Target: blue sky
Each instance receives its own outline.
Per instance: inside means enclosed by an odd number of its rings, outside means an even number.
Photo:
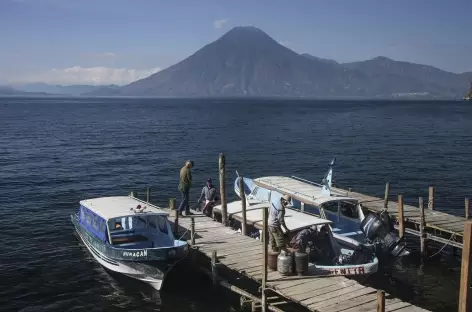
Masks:
[[[204,0],[182,1],[132,0],[0,0],[0,84],[39,81],[64,84],[81,83],[126,83],[167,67],[191,54],[206,44],[218,38],[234,26],[249,25],[259,27],[275,39],[294,51],[345,62],[369,59],[380,55],[399,60],[428,64],[454,72],[472,71],[472,43],[470,32],[472,28],[472,0],[399,0],[395,1],[367,0],[246,1]]]

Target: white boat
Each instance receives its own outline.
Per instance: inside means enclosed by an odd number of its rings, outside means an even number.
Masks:
[[[372,214],[366,219],[361,205],[358,199],[351,197],[347,194],[334,191],[332,186],[333,166],[336,159],[332,159],[328,171],[323,179],[322,185],[295,177],[274,176],[262,177],[255,179],[243,178],[247,204],[251,205],[256,203],[267,202],[269,191],[273,198],[279,199],[282,195],[288,195],[292,198],[291,208],[302,213],[306,216],[313,215],[332,221],[331,229],[336,238],[343,237],[353,239],[368,246],[374,244],[377,249],[385,255],[389,254],[395,257],[404,256],[409,254],[403,241],[397,237],[389,223],[388,214],[384,214],[388,220],[382,220],[377,216]],[[240,199],[239,184],[240,179],[239,173],[234,183],[234,190]],[[376,227],[370,226],[375,221]]]
[[[160,290],[167,274],[176,263],[188,254],[188,245],[186,241],[175,240],[168,219],[168,213],[155,206],[132,197],[124,196],[114,196],[89,199],[80,201],[80,207],[78,213],[71,215],[71,220],[80,239],[98,263],[107,269],[144,282],[150,285],[156,290]]]
[[[331,257],[316,260],[311,262],[307,274],[320,276],[329,275],[358,275],[371,274],[378,271],[378,259],[370,249],[362,248],[363,244],[351,238],[338,235],[333,235],[330,225],[332,221],[320,218],[313,215],[309,215],[293,209],[287,208],[285,216],[285,222],[290,231],[290,236],[294,236],[302,230],[316,226],[318,232],[323,231],[327,236],[321,249]],[[263,202],[257,202],[247,203],[246,212],[246,217],[247,223],[257,229],[261,230],[263,226],[262,221],[262,209],[267,209],[269,205],[267,201]],[[241,201],[235,201],[227,204],[227,212],[229,217],[234,220],[242,221],[242,208]],[[221,205],[218,205],[213,208],[214,213],[221,214]]]

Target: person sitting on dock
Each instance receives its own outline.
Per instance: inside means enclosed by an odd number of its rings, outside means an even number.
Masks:
[[[194,166],[194,162],[188,159],[185,163],[184,167],[181,168],[180,173],[180,180],[178,188],[182,195],[182,200],[177,211],[179,215],[183,215],[184,209],[187,216],[193,213],[190,212],[189,199],[189,192],[191,187],[192,181],[192,175],[190,169]]]
[[[305,229],[301,231],[295,236],[294,236],[290,242],[290,246],[294,249],[298,250],[300,252],[306,252],[306,250],[310,243],[313,244],[317,237],[318,232],[316,226],[312,226],[311,228]]]
[[[199,204],[203,202],[203,200],[205,200],[205,204],[203,209],[203,213],[208,216],[211,216],[211,214],[213,207],[218,199],[217,194],[217,189],[213,186],[211,177],[207,181],[207,183],[202,189],[200,197],[198,200]]]
[[[285,215],[285,208],[291,200],[290,196],[286,195],[275,201],[270,203],[268,220],[269,242],[272,250],[275,252],[282,250],[287,252],[284,234],[282,227],[284,228],[287,234],[290,232],[285,223],[284,217]]]

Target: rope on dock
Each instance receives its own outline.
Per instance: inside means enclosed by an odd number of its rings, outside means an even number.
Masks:
[[[455,234],[452,234],[450,238],[439,251],[429,257],[431,258],[435,256],[441,252],[442,252],[443,249],[447,246],[448,246],[450,241],[454,238],[455,238]]]

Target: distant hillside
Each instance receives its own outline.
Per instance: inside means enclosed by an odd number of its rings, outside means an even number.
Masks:
[[[50,95],[50,94],[42,92],[26,92],[18,90],[9,86],[0,86],[0,95],[6,96],[10,96],[33,95]]]
[[[199,96],[253,96],[314,97],[390,97],[402,96],[407,97],[460,98],[467,92],[469,83],[472,79],[472,73],[456,74],[447,72],[431,66],[396,61],[383,57],[378,57],[368,61],[340,64],[332,60],[323,59],[307,54],[299,54],[279,44],[260,29],[253,27],[235,27],[215,41],[205,46],[182,61],[148,77],[119,88],[103,88],[87,93],[87,95],[152,96],[194,97]]]
[[[307,58],[312,60],[324,62],[330,64],[339,64],[339,63],[333,60],[329,59],[320,58],[307,53],[302,53],[301,56],[303,56]]]
[[[469,85],[469,78],[467,74],[456,74],[439,69],[431,66],[406,62],[395,61],[385,57],[377,57],[373,59],[359,62],[347,63],[341,64],[350,69],[356,69],[365,73],[373,80],[379,80],[379,87],[378,92],[384,93],[403,92],[426,92],[436,96],[451,97],[460,96],[465,93]],[[408,85],[402,85],[402,82],[408,82]]]
[[[80,95],[84,93],[88,93],[99,89],[104,87],[110,90],[115,88],[119,88],[119,86],[115,85],[102,86],[86,85],[72,85],[66,86],[56,85],[52,85],[44,83],[35,83],[31,84],[28,84],[20,86],[16,86],[16,89],[27,92],[43,92],[52,94],[63,95]]]

